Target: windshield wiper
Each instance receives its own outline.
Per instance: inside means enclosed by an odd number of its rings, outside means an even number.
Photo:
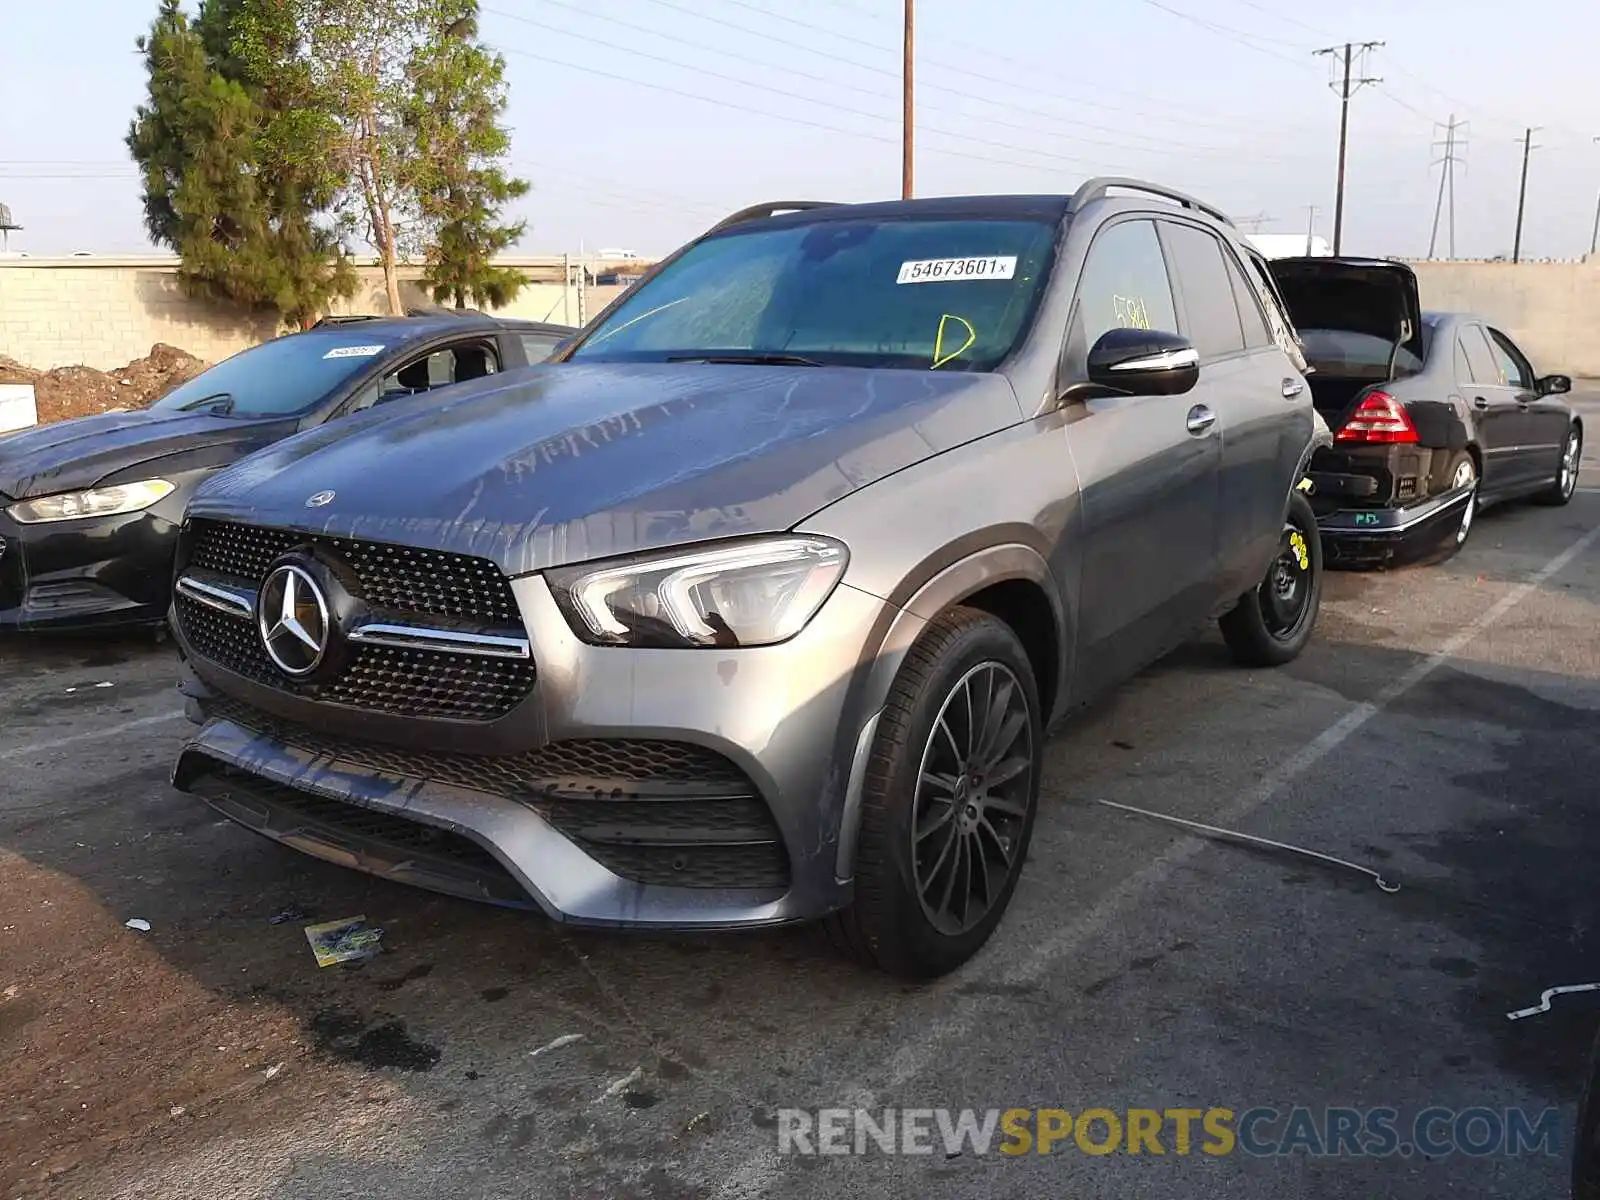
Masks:
[[[733,352],[668,355],[666,362],[699,362],[723,364],[786,365],[816,367],[826,365],[817,360],[800,355],[777,352]]]
[[[215,414],[224,415],[233,412],[235,401],[232,395],[226,392],[213,394],[179,406],[175,411],[184,412],[196,411],[200,409],[210,407]]]

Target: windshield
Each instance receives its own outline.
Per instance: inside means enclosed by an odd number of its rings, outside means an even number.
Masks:
[[[571,361],[667,361],[705,358],[950,371],[990,371],[1011,351],[1030,321],[1050,263],[1055,231],[1053,223],[1030,220],[950,219],[828,220],[726,233],[696,244],[628,297],[573,353]]]
[[[202,411],[242,417],[291,415],[309,409],[339,385],[358,374],[389,349],[381,335],[348,327],[334,331],[314,331],[289,335],[240,352],[175,388],[151,406],[156,411]]]

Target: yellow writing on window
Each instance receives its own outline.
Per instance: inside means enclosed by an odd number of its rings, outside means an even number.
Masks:
[[[1128,328],[1150,329],[1151,325],[1143,298],[1117,295],[1112,295],[1114,314],[1119,327]]]

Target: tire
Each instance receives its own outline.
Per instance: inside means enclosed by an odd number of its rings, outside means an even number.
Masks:
[[[1552,506],[1563,506],[1570,502],[1576,488],[1582,452],[1582,429],[1575,423],[1570,426],[1562,447],[1562,457],[1557,477],[1549,488],[1533,497],[1537,503]]]
[[[1291,497],[1280,540],[1279,550],[1260,585],[1241,597],[1236,605],[1219,619],[1219,625],[1226,644],[1237,662],[1247,666],[1278,666],[1294,660],[1310,640],[1320,606],[1324,567],[1322,547],[1313,510],[1305,496],[1296,491]]]
[[[929,979],[945,974],[972,958],[1000,924],[1025,860],[1036,813],[1043,739],[1038,691],[1027,653],[1009,625],[976,609],[954,608],[934,620],[906,657],[880,718],[865,781],[855,865],[855,896],[851,906],[825,920],[824,933],[836,949],[862,963],[909,979]],[[981,711],[989,696],[1009,702],[999,723],[1011,736],[995,764],[960,773],[957,752],[983,724],[966,720],[968,696]],[[913,821],[924,825],[923,837],[914,846]],[[996,783],[999,767],[1014,772]],[[987,905],[977,907],[980,883]],[[941,781],[923,783],[925,772]]]

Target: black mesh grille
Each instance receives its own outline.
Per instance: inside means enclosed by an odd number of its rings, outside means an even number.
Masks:
[[[359,581],[362,598],[377,608],[473,621],[491,625],[520,627],[520,615],[508,579],[493,563],[480,558],[378,542],[307,535],[284,530],[199,519],[194,521],[190,532],[190,565],[254,584],[262,582],[272,562],[296,546],[320,548],[349,564]]]
[[[790,867],[781,836],[768,807],[736,765],[711,750],[683,743],[638,739],[583,739],[553,743],[537,751],[494,757],[431,753],[329,737],[314,730],[276,720],[243,705],[214,698],[205,702],[206,715],[222,716],[294,748],[386,774],[465,787],[523,801],[612,872],[636,882],[678,887],[780,889],[788,887]]]
[[[430,651],[376,646],[358,647],[348,668],[333,681],[318,685],[292,685],[268,660],[252,620],[233,616],[178,595],[177,613],[184,632],[199,655],[251,680],[312,699],[365,710],[427,718],[484,722],[503,716],[529,693],[536,677],[532,660],[481,658]]]

